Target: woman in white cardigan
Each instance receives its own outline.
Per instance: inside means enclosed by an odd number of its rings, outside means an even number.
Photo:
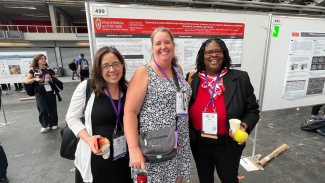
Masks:
[[[127,150],[123,127],[123,121],[125,97],[127,88],[127,83],[125,77],[126,71],[124,65],[124,59],[115,47],[104,47],[99,49],[94,58],[92,72],[92,76],[90,80],[80,83],[73,94],[66,118],[69,127],[80,140],[75,155],[76,176],[75,183],[89,182],[98,183],[104,182],[125,183],[132,183],[129,164],[129,156]],[[96,148],[97,141],[106,136],[110,143],[109,153]],[[85,111],[84,110],[86,99],[87,82],[90,82],[90,88],[92,92],[87,104]],[[85,125],[80,119],[84,111],[85,115]]]

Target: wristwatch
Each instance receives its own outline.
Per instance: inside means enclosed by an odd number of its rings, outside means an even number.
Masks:
[[[240,125],[246,130],[247,130],[247,127],[243,124],[241,123]]]

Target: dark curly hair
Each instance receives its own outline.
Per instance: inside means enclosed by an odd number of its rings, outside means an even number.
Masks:
[[[212,39],[208,39],[202,43],[202,45],[199,50],[197,55],[196,62],[196,69],[199,73],[200,72],[204,70],[205,70],[204,58],[204,54],[206,46],[211,43],[213,42],[218,43],[221,48],[222,50],[223,48],[224,60],[223,58],[222,69],[221,67],[222,71],[225,67],[230,67],[231,65],[231,58],[230,58],[228,49],[225,43],[221,39],[211,38]]]

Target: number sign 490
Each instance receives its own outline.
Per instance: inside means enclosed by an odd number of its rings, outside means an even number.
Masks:
[[[93,15],[97,16],[98,15],[103,16],[104,14],[104,16],[108,14],[108,8],[106,7],[97,7],[99,6],[95,7],[97,6],[93,7],[92,11]]]
[[[96,9],[95,12],[99,14],[105,13],[105,9]]]

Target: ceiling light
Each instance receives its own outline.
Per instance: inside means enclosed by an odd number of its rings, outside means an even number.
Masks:
[[[35,17],[35,14],[23,14],[21,15],[26,16]]]
[[[36,17],[49,17],[49,15],[45,14],[22,14],[23,16]]]
[[[12,8],[27,9],[36,9],[36,7],[32,6],[27,6],[13,5],[4,5],[5,8]]]

